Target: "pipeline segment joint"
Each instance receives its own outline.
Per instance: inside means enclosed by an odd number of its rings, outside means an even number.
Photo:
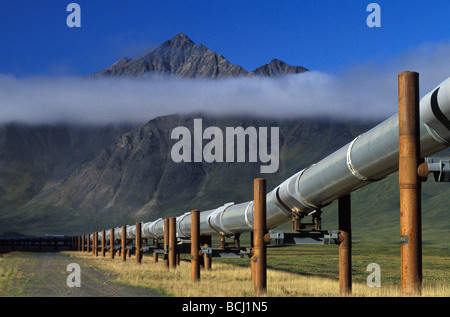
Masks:
[[[352,175],[359,179],[363,181],[374,181],[374,180],[362,175],[355,167],[352,161],[351,156],[352,149],[354,144],[361,136],[362,135],[360,135],[356,137],[349,145],[346,156],[346,160],[347,166]]]
[[[142,227],[142,231],[143,237],[148,238],[159,238],[159,237],[156,233],[155,226],[156,226],[158,222],[162,221],[162,218],[160,218],[152,222],[148,222],[143,224]]]
[[[311,166],[304,169],[291,177],[278,186],[275,190],[276,198],[275,204],[288,215],[290,215],[292,208],[296,207],[301,210],[315,210],[320,208],[303,197],[299,190],[299,184],[303,174]]]
[[[223,224],[223,215],[226,210],[231,206],[234,205],[234,201],[230,203],[224,204],[224,205],[218,208],[214,211],[208,216],[207,222],[211,228],[217,232],[222,235],[228,236],[232,236],[235,234],[225,228]]]
[[[450,145],[450,119],[445,114],[450,110],[450,78],[449,78],[420,100],[420,117],[430,135],[438,142],[443,144]]]
[[[185,213],[176,219],[176,226],[177,230],[176,230],[178,237],[183,238],[187,238],[191,236],[190,232],[185,233],[185,232],[182,231],[182,222],[186,217],[191,215],[191,213],[189,212],[187,212]]]
[[[244,216],[245,218],[245,222],[249,228],[253,229],[253,221],[252,223],[253,217],[253,211],[254,203],[253,201],[249,203],[245,209]],[[250,212],[252,212],[252,215],[250,215]]]

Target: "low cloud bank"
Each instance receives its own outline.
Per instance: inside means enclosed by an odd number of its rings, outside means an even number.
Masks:
[[[201,112],[214,115],[255,115],[273,118],[288,118],[329,117],[339,119],[380,120],[397,113],[397,74],[402,71],[409,70],[420,72],[421,97],[450,76],[450,43],[425,45],[389,61],[382,65],[371,64],[361,65],[336,75],[313,71],[279,78],[266,78],[258,77],[215,80],[195,79],[183,79],[171,77],[149,76],[142,78],[104,78],[36,77],[18,78],[8,75],[0,75],[0,123],[19,122],[32,124],[43,123],[75,123],[102,124],[114,122],[130,122],[143,123],[155,117],[177,113]]]

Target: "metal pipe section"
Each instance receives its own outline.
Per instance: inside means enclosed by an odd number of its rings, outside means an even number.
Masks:
[[[302,170],[289,178],[266,195],[267,221],[267,230],[291,220],[291,210],[295,207],[303,211],[313,211],[326,206],[335,200],[371,183],[382,179],[398,170],[399,156],[399,118],[397,114],[384,121],[317,163]],[[422,158],[438,152],[450,146],[450,77],[422,98],[420,102],[420,145]],[[253,230],[253,201],[236,204],[231,202],[217,208],[200,212],[200,235],[220,235],[229,236]],[[142,238],[164,238],[164,222],[162,218],[158,220],[142,224]],[[176,218],[176,235],[181,238],[189,238],[191,230],[191,218],[190,213],[186,213]],[[127,227],[129,238],[135,238],[135,225]],[[121,228],[116,228],[116,236],[119,240]]]

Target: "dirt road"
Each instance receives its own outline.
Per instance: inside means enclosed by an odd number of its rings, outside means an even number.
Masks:
[[[22,275],[16,286],[21,288],[20,292],[20,296],[25,297],[154,297],[161,296],[155,291],[143,288],[124,285],[114,282],[114,277],[111,273],[97,269],[91,266],[82,258],[74,258],[65,254],[57,253],[22,253],[18,255],[11,255],[23,257],[20,261],[15,261],[17,268]],[[70,263],[77,263],[80,267],[80,287],[69,287],[67,283],[67,279],[73,270],[67,271],[67,268]]]

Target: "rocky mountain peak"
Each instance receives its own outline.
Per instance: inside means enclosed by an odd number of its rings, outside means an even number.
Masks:
[[[196,45],[188,36],[182,33],[179,33],[171,39],[165,42],[160,46],[165,47],[185,48],[192,47]]]
[[[289,74],[298,74],[309,70],[305,68],[300,66],[293,66],[286,63],[280,60],[276,59],[272,59],[270,63],[257,68],[248,75],[253,76],[260,76],[273,77],[277,77]]]
[[[262,66],[250,73],[241,66],[232,64],[223,56],[209,49],[205,46],[201,44],[197,45],[186,34],[180,33],[159,46],[144,53],[133,59],[123,58],[107,68],[93,74],[90,76],[134,76],[144,74],[154,74],[175,75],[186,78],[209,78],[213,79],[229,77],[239,77],[263,76],[276,77],[288,74],[295,74],[307,71],[307,69],[299,66],[291,66],[277,59],[273,59],[270,63]]]

